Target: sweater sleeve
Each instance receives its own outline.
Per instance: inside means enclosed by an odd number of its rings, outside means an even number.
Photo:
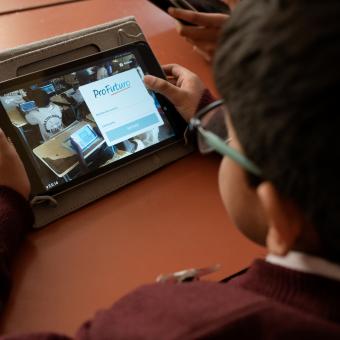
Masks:
[[[197,108],[196,112],[197,112],[202,109],[209,104],[215,101],[216,99],[211,93],[208,89],[205,89],[202,95]]]
[[[33,225],[34,219],[32,210],[27,200],[15,191],[7,187],[0,186],[0,307],[2,311],[5,302],[6,302],[10,289],[10,275],[9,266],[19,247],[26,233]],[[71,338],[53,333],[37,333],[33,334],[14,335],[4,336],[0,336],[0,340],[70,340]]]
[[[0,310],[2,310],[8,296],[10,289],[10,283],[9,266],[18,249],[20,243],[23,239],[26,232],[32,225],[34,220],[32,211],[28,202],[17,192],[7,187],[0,186]]]

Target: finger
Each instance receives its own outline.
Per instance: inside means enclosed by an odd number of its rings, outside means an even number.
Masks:
[[[15,147],[14,146],[14,145],[11,139],[9,138],[11,137],[7,137],[7,142],[8,140],[9,146]]]
[[[8,138],[7,137],[1,128],[0,129],[0,153],[7,156],[18,155],[16,150],[11,140]]]
[[[172,77],[177,78],[173,73],[173,68],[174,64],[165,64],[167,65],[162,65],[162,68],[167,77]]]
[[[9,148],[9,143],[7,138],[5,134],[1,128],[0,129],[0,150],[3,151],[7,151]]]
[[[177,83],[177,79],[174,77],[167,77],[167,81],[174,85],[178,84]]]
[[[214,27],[219,28],[226,22],[229,17],[229,15],[222,14],[218,13],[205,13],[197,12],[189,10],[185,10],[176,8],[169,8],[168,13],[173,17],[177,19],[181,19],[196,25],[210,27]]]
[[[163,70],[167,76],[172,76],[177,79],[181,77],[184,74],[188,72],[189,72],[189,70],[182,66],[177,64],[168,64],[162,66]]]
[[[167,81],[163,79],[154,76],[146,75],[144,78],[144,82],[147,88],[148,88],[163,95],[167,98],[174,104],[177,102],[180,96],[180,92],[179,88],[173,85]]]
[[[210,28],[194,27],[186,26],[180,25],[182,26],[178,26],[178,32],[181,36],[194,40],[200,40],[209,42],[212,41],[217,41],[219,36],[220,30],[215,28]]]
[[[226,0],[226,2],[229,6],[231,9],[231,10],[235,10],[234,9],[239,2],[241,0]]]

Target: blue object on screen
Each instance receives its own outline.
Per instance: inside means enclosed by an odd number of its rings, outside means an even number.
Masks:
[[[30,101],[26,102],[19,104],[19,107],[22,112],[27,113],[31,111],[36,109],[37,107],[35,101]]]
[[[51,94],[56,92],[53,84],[50,84],[40,87],[41,89],[42,90],[48,94]]]
[[[79,146],[82,151],[83,151],[92,145],[93,142],[98,138],[97,134],[89,124],[87,124],[81,128],[70,136],[71,142],[71,144],[75,144]]]

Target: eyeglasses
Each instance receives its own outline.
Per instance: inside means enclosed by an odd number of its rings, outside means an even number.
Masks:
[[[262,177],[262,172],[256,164],[255,164],[245,156],[228,145],[231,140],[228,136],[227,130],[224,121],[224,112],[223,108],[224,102],[223,100],[217,100],[200,110],[195,117],[190,120],[189,125],[190,131],[196,131],[199,151],[204,154],[214,151],[222,155],[228,157],[255,176]]]

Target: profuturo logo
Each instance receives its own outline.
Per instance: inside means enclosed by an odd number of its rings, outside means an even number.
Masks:
[[[115,95],[124,91],[128,90],[131,86],[131,82],[127,80],[128,81],[121,82],[119,83],[115,83],[111,85],[109,84],[104,87],[105,88],[99,89],[93,89],[93,94],[95,98],[95,99],[108,95]]]

